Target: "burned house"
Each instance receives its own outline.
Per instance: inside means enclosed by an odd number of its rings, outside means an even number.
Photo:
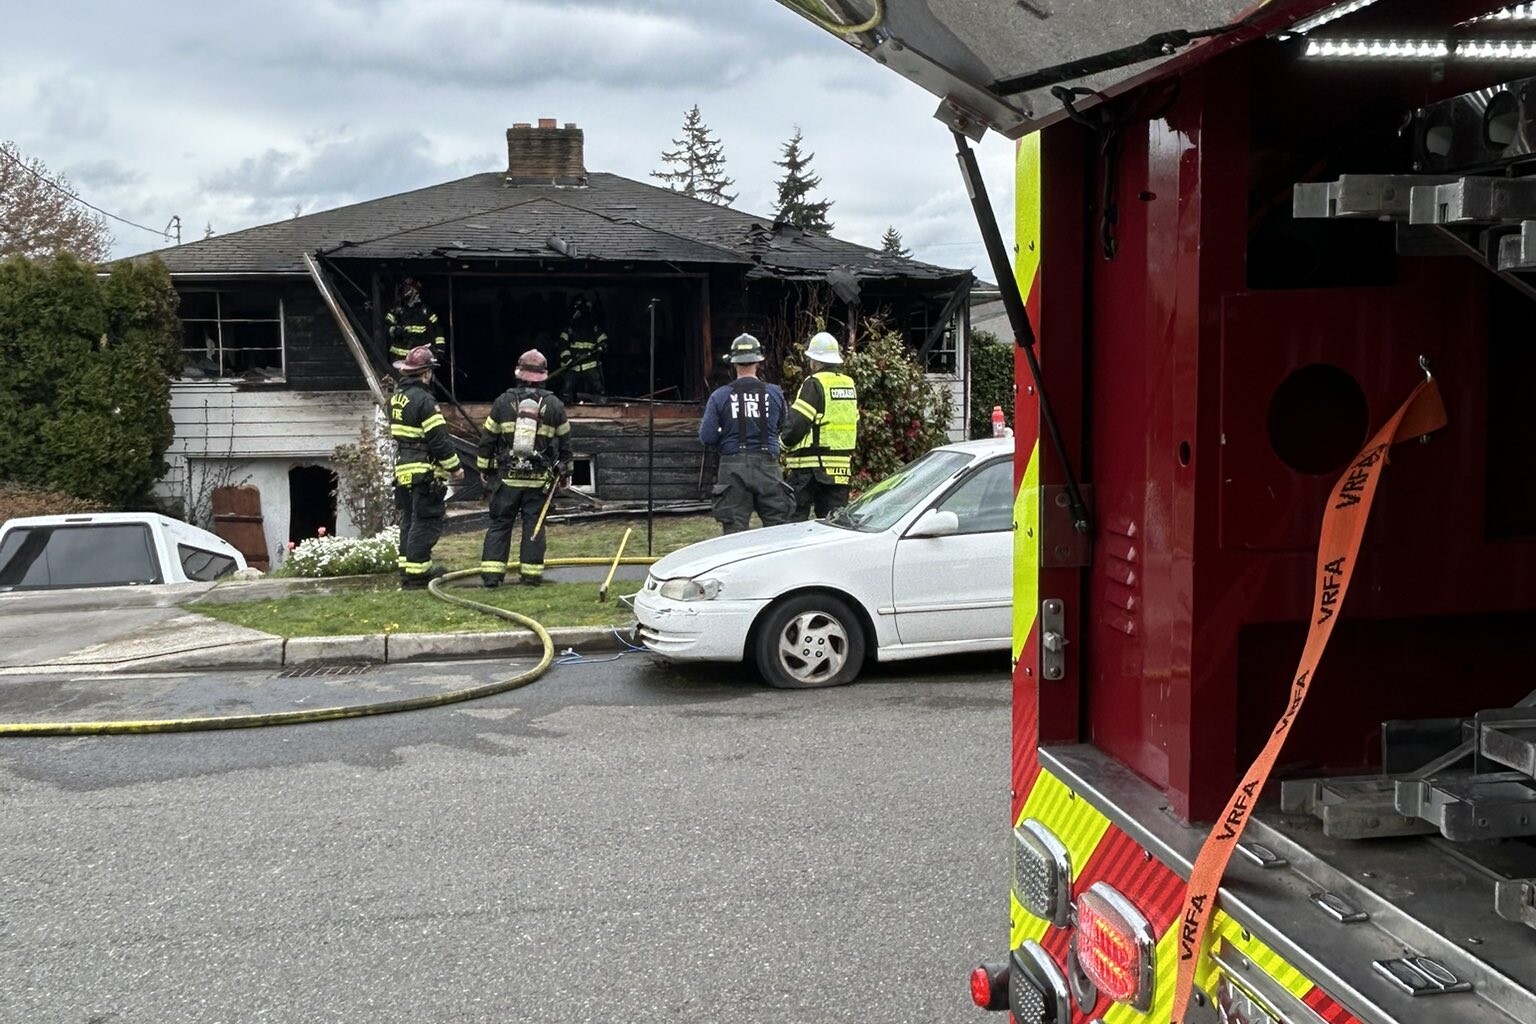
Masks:
[[[350,525],[336,507],[330,452],[355,440],[391,381],[385,320],[401,280],[414,278],[447,339],[447,366],[439,374],[441,404],[461,445],[472,444],[491,401],[512,382],[518,353],[537,346],[556,367],[575,301],[583,300],[607,339],[602,394],[580,393],[571,410],[577,488],[610,502],[695,499],[707,481],[696,430],[703,398],[730,375],[722,357],[732,337],[747,329],[781,352],[805,340],[810,316],[821,316],[840,337],[872,313],[899,327],[955,396],[952,431],[965,425],[966,327],[971,274],[901,258],[585,167],[582,129],[545,120],[507,130],[508,168],[156,251],[180,293],[186,365],[171,398],[178,432],[161,494],[196,507],[214,485],[244,482],[257,487],[267,548]]]

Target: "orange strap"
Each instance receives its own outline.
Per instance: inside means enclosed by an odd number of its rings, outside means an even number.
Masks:
[[[1323,519],[1317,563],[1315,609],[1287,706],[1265,745],[1236,788],[1200,850],[1192,870],[1179,921],[1179,963],[1171,1024],[1184,1022],[1201,947],[1223,873],[1309,691],[1311,679],[1328,642],[1350,584],[1371,506],[1391,445],[1438,430],[1447,420],[1436,382],[1423,380],[1387,423],[1370,440],[1333,488]]]

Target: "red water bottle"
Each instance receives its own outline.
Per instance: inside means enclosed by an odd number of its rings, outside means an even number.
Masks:
[[[994,406],[991,417],[993,437],[1002,437],[1006,436],[1006,427],[1004,415],[1001,406]]]

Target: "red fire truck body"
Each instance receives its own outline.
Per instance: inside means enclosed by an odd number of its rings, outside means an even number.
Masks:
[[[967,168],[969,139],[991,129],[1019,140],[1015,253],[1003,256],[973,161],[967,174],[999,274],[1017,281],[1017,473],[1012,801],[1014,847],[1009,954],[972,977],[976,1001],[1023,1023],[1217,1021],[1267,1024],[1536,1022],[1536,721],[1532,652],[1536,635],[1536,201],[1536,95],[1536,5],[1450,0],[961,3],[957,0],[782,0],[935,94]],[[1346,596],[1318,557],[1321,519],[1375,430],[1431,374],[1445,406],[1445,428],[1391,448]],[[1203,934],[1191,925],[1188,878],[1201,847],[1239,819],[1244,826]],[[1268,785],[1233,795],[1284,715],[1295,721]],[[1311,627],[1339,616],[1300,710],[1294,676]],[[1188,1009],[1175,1014],[1176,976],[1184,958],[1197,964]]]

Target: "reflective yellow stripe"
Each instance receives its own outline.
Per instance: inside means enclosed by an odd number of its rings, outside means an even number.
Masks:
[[[802,399],[797,398],[790,408],[814,422],[817,414],[815,409],[807,402]]]
[[[448,458],[438,463],[438,468],[453,470],[459,468],[461,463],[457,453],[452,453]]]
[[[433,568],[433,562],[429,560],[421,563],[404,562],[402,567],[404,572],[408,575],[422,575],[427,573]]]
[[[556,430],[554,427],[541,424],[536,431],[537,436],[546,437],[554,437],[556,434]]]
[[[1303,998],[1316,986],[1300,972],[1283,960],[1279,954],[1246,931],[1240,924],[1219,909],[1215,913],[1207,933],[1208,943],[1198,963],[1195,983],[1209,991],[1214,985],[1215,963],[1208,954],[1218,936],[1238,950],[1252,963],[1298,998]]]
[[[520,566],[520,574],[524,576],[542,576],[544,571],[544,564],[522,563]]]
[[[555,430],[556,436],[564,436],[569,434],[571,429],[569,422],[568,421],[560,424]]]
[[[505,485],[517,488],[537,488],[541,489],[549,483],[548,475],[535,478],[514,477],[508,476],[502,481]]]
[[[1109,820],[1086,800],[1073,794],[1062,782],[1048,772],[1042,770],[1022,809],[1017,825],[1027,818],[1034,818],[1047,825],[1068,850],[1074,880],[1080,875],[1091,854],[1109,827]],[[1028,913],[1014,900],[1011,905],[1012,948],[1016,948],[1026,938],[1040,939],[1046,931],[1047,922]]]
[[[505,574],[508,567],[508,563],[504,561],[482,561],[480,564],[480,571],[485,574]]]
[[[493,467],[490,459],[481,456],[477,456],[476,461],[476,468],[481,471],[488,471]]]
[[[421,439],[424,435],[424,430],[420,427],[414,427],[396,423],[391,425],[390,430],[392,437],[407,439]]]
[[[1014,503],[1014,520],[1017,525],[1014,535],[1013,567],[1014,587],[1012,655],[1015,662],[1019,658],[1037,616],[1039,608],[1039,539],[1040,447],[1036,440]]]
[[[501,433],[501,424],[492,417],[488,415],[481,428],[488,433]]]
[[[439,413],[428,417],[427,419],[423,421],[420,428],[422,432],[427,432],[438,426],[445,426],[446,422],[444,417]]]

